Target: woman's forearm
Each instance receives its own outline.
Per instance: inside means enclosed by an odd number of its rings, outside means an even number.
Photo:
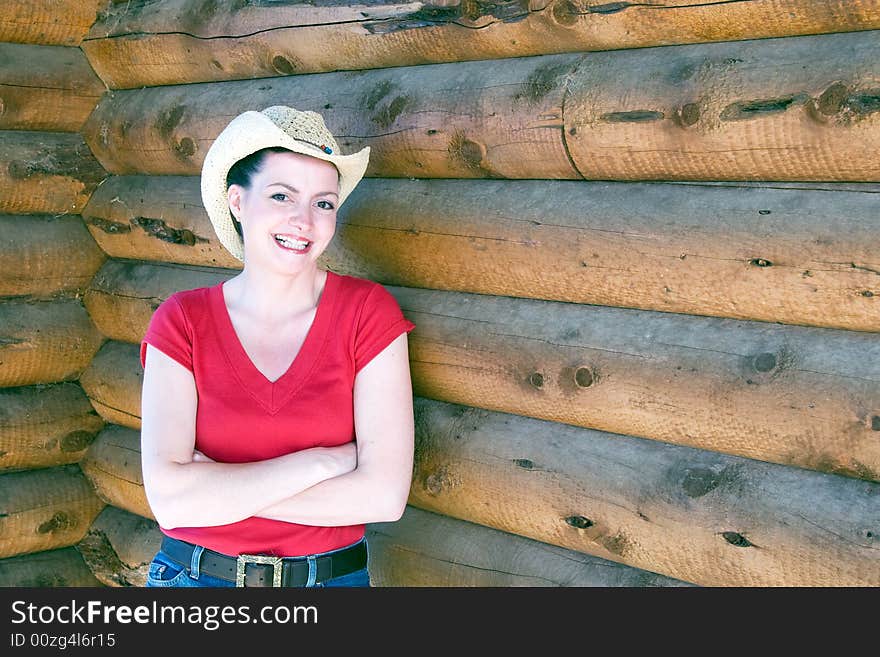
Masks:
[[[259,511],[256,516],[289,522],[319,526],[339,526],[394,521],[400,518],[405,508],[409,490],[409,477],[398,476],[396,482],[391,481],[387,473],[372,473],[362,467],[352,472],[328,479],[297,494],[286,498]]]
[[[247,463],[188,462],[184,463],[168,462],[152,466],[148,477],[145,469],[145,487],[149,503],[159,523],[163,528],[223,525],[239,521],[252,516],[265,507],[308,489],[331,477],[335,477],[351,470],[355,463],[354,446],[341,448],[313,448],[263,461]]]

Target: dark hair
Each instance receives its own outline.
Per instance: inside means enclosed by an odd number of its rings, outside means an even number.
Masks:
[[[227,190],[231,185],[236,184],[246,188],[250,188],[253,176],[262,168],[265,157],[269,153],[292,152],[288,149],[281,147],[269,147],[257,151],[237,161],[230,169],[227,175],[226,180]],[[239,235],[243,240],[243,234],[240,222],[233,216],[233,226]]]

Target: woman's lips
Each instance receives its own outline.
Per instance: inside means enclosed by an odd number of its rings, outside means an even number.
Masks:
[[[307,246],[304,248],[296,248],[287,244],[288,243],[301,243],[303,240],[287,236],[277,236],[273,236],[273,241],[282,249],[286,251],[298,254],[304,254],[309,252],[313,245],[313,242],[309,241]]]

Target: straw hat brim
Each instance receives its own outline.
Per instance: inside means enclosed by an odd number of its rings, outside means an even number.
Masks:
[[[316,146],[294,139],[275,124],[269,117],[258,111],[246,111],[233,119],[216,138],[205,157],[201,175],[201,191],[204,207],[222,244],[237,259],[243,261],[244,255],[243,242],[235,229],[228,203],[226,179],[230,169],[237,161],[264,148],[279,147],[327,161],[335,165],[339,173],[339,196],[337,207],[341,205],[365,174],[369,161],[370,146],[365,147],[356,153],[348,155],[328,154]]]

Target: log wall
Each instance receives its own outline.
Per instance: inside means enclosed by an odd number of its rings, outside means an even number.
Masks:
[[[417,453],[410,502],[403,520],[369,527],[374,584],[398,586],[877,586],[880,466],[880,328],[877,194],[880,190],[880,4],[879,0],[632,4],[591,0],[467,1],[417,5],[232,1],[13,0],[0,8],[0,225],[0,416],[0,548],[9,585],[141,586],[161,535],[144,496],[139,456],[141,374],[137,348],[153,310],[174,291],[210,285],[236,274],[242,266],[220,246],[202,209],[197,178],[206,150],[232,115],[278,103],[321,112],[346,152],[372,146],[368,175],[344,207],[323,267],[384,283],[417,326],[409,341],[417,416]]]

